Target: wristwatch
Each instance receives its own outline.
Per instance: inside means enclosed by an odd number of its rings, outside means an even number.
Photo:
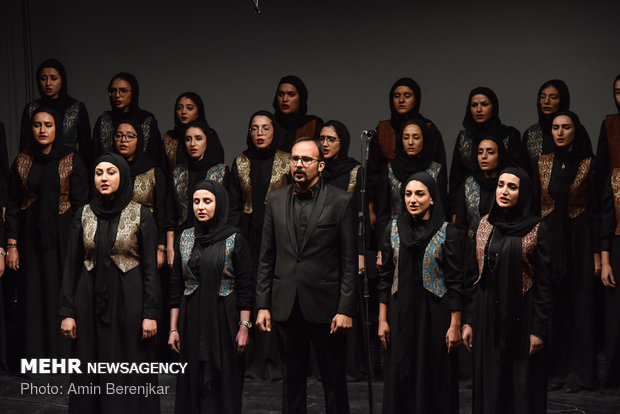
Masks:
[[[239,323],[240,327],[241,325],[246,326],[249,330],[252,326],[252,322],[250,321],[239,321]]]
[[[6,256],[7,253],[4,248],[0,248],[0,255],[2,256]]]

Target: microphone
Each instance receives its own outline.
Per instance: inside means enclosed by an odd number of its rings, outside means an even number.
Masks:
[[[362,134],[365,135],[370,138],[378,136],[377,135],[377,130],[364,130],[363,129]]]

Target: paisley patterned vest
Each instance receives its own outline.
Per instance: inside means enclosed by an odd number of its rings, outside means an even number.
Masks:
[[[184,223],[187,219],[189,210],[188,183],[189,175],[188,170],[184,165],[180,164],[173,169],[173,184],[178,205],[180,212],[178,223],[179,225]],[[206,173],[204,179],[215,181],[221,184],[223,184],[226,171],[226,164],[217,164],[209,169]]]
[[[585,212],[587,208],[588,190],[588,178],[593,157],[587,157],[581,161],[574,179],[569,188],[568,199],[568,216],[572,219],[577,217]],[[540,155],[538,162],[538,169],[541,187],[541,215],[544,218],[553,212],[555,207],[555,201],[549,192],[549,186],[554,160],[554,153]]]
[[[252,189],[252,185],[250,175],[251,160],[245,154],[241,154],[235,159],[235,163],[238,172],[242,195],[243,205],[243,213],[248,214],[252,214],[253,210]],[[282,187],[287,184],[287,177],[290,172],[289,159],[289,153],[281,151],[277,151],[274,155],[270,181],[266,195],[263,201],[266,205],[267,198],[271,191]]]

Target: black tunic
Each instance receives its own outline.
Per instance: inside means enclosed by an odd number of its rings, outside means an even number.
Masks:
[[[462,236],[454,225],[448,225],[443,246],[443,259],[440,265],[444,273],[444,279],[447,293],[441,298],[425,289],[422,283],[422,276],[424,249],[409,260],[413,260],[412,269],[417,269],[414,274],[400,274],[399,278],[414,277],[414,297],[400,297],[400,291],[390,294],[395,271],[394,254],[390,241],[390,223],[386,230],[382,246],[382,264],[379,268],[379,302],[387,304],[391,339],[386,354],[384,378],[383,413],[459,413],[458,378],[458,360],[456,351],[448,355],[444,339],[451,323],[451,311],[461,311],[463,304],[462,263],[463,259]],[[413,342],[410,347],[412,353],[410,366],[402,366],[397,363],[401,359],[393,350],[393,344],[400,340],[397,336],[398,310],[404,303],[413,301],[415,305],[413,319]]]
[[[157,231],[155,223],[149,209],[141,206],[137,238],[139,242],[139,265],[124,273],[115,265],[111,265],[112,272],[109,276],[109,324],[102,322],[95,312],[95,284],[96,266],[89,272],[84,264],[85,257],[84,234],[82,223],[82,208],[75,213],[68,243],[68,251],[62,286],[60,315],[66,318],[75,318],[77,337],[73,344],[74,357],[80,359],[83,367],[89,362],[154,362],[157,336],[145,340],[141,339],[143,319],[159,319],[161,297],[156,255]],[[99,395],[72,394],[69,398],[69,413],[121,413],[138,412],[159,413],[159,397],[155,395],[146,396],[138,394],[110,395],[103,392]],[[157,386],[157,375],[137,374],[83,374],[74,374],[70,380],[76,385],[100,385],[103,389],[108,381],[123,386],[151,384]],[[120,215],[111,220],[112,234],[116,234],[119,225]],[[122,245],[119,253],[123,254],[128,246]]]
[[[180,308],[178,326],[180,337],[181,361],[189,363],[186,372],[177,377],[175,413],[241,413],[243,380],[243,358],[236,354],[236,335],[239,329],[239,311],[252,309],[254,302],[252,259],[247,242],[241,234],[237,232],[231,258],[235,281],[233,292],[226,296],[219,296],[217,292],[207,291],[206,283],[202,283],[209,277],[201,273],[195,275],[199,283],[198,288],[189,295],[184,295],[184,281],[179,244],[175,247],[175,262],[170,282],[170,308]],[[217,314],[207,316],[216,318],[219,332],[221,369],[217,371],[209,392],[203,391],[203,373],[199,356],[201,319],[200,296],[207,295],[217,295]],[[203,249],[196,239],[194,249],[201,249],[203,254],[217,254],[219,242]],[[221,274],[214,276],[220,279]]]
[[[62,158],[72,156],[72,172],[68,179],[70,208],[62,214],[55,215],[43,230],[39,219],[42,207],[48,204],[41,196],[45,189],[40,185],[45,180],[43,173],[47,163],[34,161],[27,175],[27,189],[38,197],[28,208],[22,209],[22,201],[27,197],[21,181],[19,170],[24,168],[17,159],[12,164],[9,190],[10,198],[6,214],[6,237],[18,240],[19,269],[14,275],[14,280],[7,280],[7,285],[17,288],[19,300],[18,325],[21,331],[19,348],[15,356],[26,358],[42,358],[67,357],[69,350],[69,344],[59,331],[60,321],[58,314],[62,272],[67,252],[67,241],[73,212],[84,204],[88,198],[88,179],[84,165],[77,154],[73,153]],[[43,233],[53,228],[52,241],[46,247],[43,243]]]

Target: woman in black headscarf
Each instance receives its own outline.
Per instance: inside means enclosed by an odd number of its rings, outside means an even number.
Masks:
[[[450,209],[453,213],[457,202],[456,198],[466,178],[474,173],[477,165],[472,156],[475,152],[482,138],[492,137],[502,142],[513,164],[518,165],[522,164],[519,132],[513,127],[503,125],[499,117],[499,102],[497,96],[491,89],[484,87],[477,87],[470,92],[467,102],[463,125],[464,129],[460,131],[455,144],[450,171]]]
[[[289,153],[278,150],[279,130],[274,115],[266,111],[257,111],[250,118],[246,140],[247,149],[235,158],[232,167],[229,189],[230,203],[230,212],[229,223],[238,228],[249,242],[254,269],[257,267],[261,241],[266,200],[270,192],[291,183]],[[248,353],[249,363],[246,374],[250,377],[272,380],[281,378],[280,358],[274,336],[256,331]]]
[[[155,116],[151,113],[140,108],[139,103],[139,86],[136,77],[129,73],[122,72],[117,74],[111,79],[107,90],[111,107],[111,111],[106,111],[97,118],[93,133],[93,149],[95,157],[107,152],[113,151],[115,125],[125,120],[133,120],[141,127],[144,138],[142,151],[146,153],[158,166],[164,168],[165,164],[163,146],[161,136]]]
[[[401,128],[397,135],[398,139],[396,143],[396,157],[390,161],[383,176],[381,192],[376,203],[377,222],[378,228],[384,228],[390,220],[395,218],[403,212],[402,197],[402,183],[413,174],[420,171],[425,171],[437,181],[438,195],[442,201],[442,205],[445,204],[447,188],[447,174],[445,166],[433,160],[432,155],[436,151],[437,141],[427,138],[433,134],[427,127],[424,120],[412,119],[403,123]]]
[[[184,92],[175,100],[174,115],[174,128],[168,131],[164,134],[163,141],[168,169],[165,171],[171,171],[179,164],[186,163],[186,153],[181,149],[185,140],[185,131],[187,124],[193,121],[200,120],[208,127],[207,140],[212,144],[209,151],[214,153],[219,152],[224,159],[224,150],[221,145],[219,138],[215,130],[209,127],[205,114],[204,104],[200,96],[193,92]]]
[[[461,340],[460,328],[463,299],[462,265],[463,255],[462,234],[456,225],[447,223],[444,218],[442,202],[435,180],[425,172],[417,172],[403,182],[403,199],[406,210],[391,220],[385,230],[382,246],[382,263],[379,267],[379,337],[387,350],[384,380],[383,413],[459,413],[457,350]]]
[[[481,138],[478,145],[471,154],[471,162],[474,166],[473,172],[463,182],[456,198],[454,213],[456,217],[456,222],[466,228],[469,242],[475,242],[475,235],[481,217],[488,214],[495,198],[495,194],[499,173],[506,167],[513,164],[501,139],[489,136]]]
[[[205,179],[215,181],[227,188],[231,169],[224,163],[224,152],[220,151],[222,147],[218,137],[209,133],[210,128],[202,121],[196,120],[187,124],[184,134],[184,144],[181,148],[184,153],[185,162],[176,165],[172,172],[172,183],[175,195],[173,206],[169,210],[171,215],[166,222],[176,226],[175,234],[179,234],[182,230],[193,226],[195,217],[191,213],[189,191],[195,186],[197,182]]]
[[[234,227],[227,224],[229,206],[227,192],[221,184],[208,180],[201,180],[192,188],[192,210],[195,226],[184,230],[176,245],[175,262],[171,279],[170,324],[169,344],[174,351],[180,354],[182,361],[189,363],[185,372],[177,377],[175,413],[241,413],[243,380],[243,354],[248,343],[250,323],[250,314],[254,301],[251,252],[243,235]]]
[[[528,166],[532,171],[532,177],[537,165],[537,161],[540,155],[549,153],[553,151],[555,147],[551,131],[551,124],[555,114],[561,111],[568,111],[570,107],[570,94],[567,86],[562,80],[556,79],[552,79],[542,84],[538,91],[536,105],[537,103],[538,122],[527,129],[523,134],[521,141],[523,157],[530,161]],[[587,144],[591,152],[591,144],[588,136]]]
[[[130,167],[120,155],[107,153],[97,158],[94,170],[93,201],[76,212],[68,241],[68,251],[62,286],[60,314],[63,318],[61,329],[64,335],[74,340],[74,356],[80,360],[82,368],[89,362],[118,362],[141,363],[154,361],[157,327],[161,298],[156,255],[157,229],[149,209],[132,201],[133,188]],[[93,395],[74,393],[69,396],[69,412],[92,413],[159,412],[159,395],[138,393],[110,394],[103,392]],[[71,382],[77,386],[99,385],[104,388],[108,382],[118,386],[157,386],[157,374],[95,374],[84,372],[72,375]]]
[[[382,178],[387,168],[387,164],[398,155],[398,144],[397,133],[402,130],[405,122],[410,119],[421,119],[425,124],[429,131],[426,138],[427,145],[430,140],[434,149],[430,156],[432,160],[446,167],[446,157],[445,148],[441,134],[434,123],[419,112],[422,98],[420,88],[417,82],[410,78],[401,78],[394,83],[390,89],[388,98],[391,116],[389,120],[380,121],[376,128],[377,137],[372,140],[369,150],[368,161],[367,197],[369,205],[369,217],[370,225],[374,229],[376,220],[375,207],[381,194]],[[381,227],[377,227],[379,231],[383,231]]]
[[[307,109],[308,92],[304,83],[298,76],[288,75],[280,79],[273,102],[273,106],[278,125],[281,129],[278,148],[285,152],[290,152],[297,138],[306,137],[317,137],[324,122],[318,117],[313,115],[307,115]]]
[[[148,208],[153,215],[156,223],[158,232],[157,242],[157,260],[159,269],[165,264],[166,258],[165,252],[166,234],[165,216],[164,212],[166,200],[166,179],[160,168],[154,164],[151,158],[142,151],[144,138],[139,124],[132,120],[126,120],[116,125],[114,136],[114,151],[123,157],[129,164],[133,188],[133,195],[132,200]]]
[[[613,87],[614,101],[617,112],[606,116],[601,125],[595,162],[596,176],[596,182],[599,186],[598,191],[602,193],[606,180],[613,169],[620,168],[620,74],[618,74],[614,80],[612,87]]]
[[[92,148],[89,117],[84,103],[77,101],[68,94],[68,81],[64,66],[57,59],[48,59],[39,65],[36,73],[36,77],[40,98],[27,104],[22,113],[20,141],[20,150],[31,149],[31,121],[34,111],[42,106],[55,110],[59,115],[65,143],[75,149],[79,150],[80,155],[87,163],[91,161]]]
[[[549,343],[551,375],[550,389],[557,389],[563,387],[566,392],[577,392],[582,387],[593,388],[597,385],[596,363],[596,352],[594,274],[600,273],[599,208],[600,198],[596,192],[593,169],[593,158],[588,135],[576,114],[569,111],[563,111],[555,114],[552,120],[552,132],[554,143],[552,152],[539,156],[537,172],[537,210],[548,225],[553,240],[552,259],[552,280],[554,284],[554,302]]]
[[[470,254],[471,259],[466,286],[468,292],[466,308],[463,318],[463,341],[467,349],[474,352],[473,413],[478,414],[513,413],[517,414],[546,413],[547,401],[547,392],[543,346],[547,346],[547,334],[552,302],[550,255],[552,241],[546,224],[530,212],[532,187],[527,173],[519,167],[508,167],[501,172],[490,213],[481,219],[477,232],[475,251]]]
[[[19,296],[18,328],[21,344],[12,354],[22,358],[48,358],[67,357],[69,345],[58,333],[58,301],[66,250],[66,241],[73,213],[88,200],[88,179],[84,165],[72,147],[63,145],[62,115],[50,108],[40,107],[33,112],[30,129],[32,142],[29,149],[20,151],[11,167],[9,191],[9,205],[6,212],[7,268],[18,271],[14,280]]]

